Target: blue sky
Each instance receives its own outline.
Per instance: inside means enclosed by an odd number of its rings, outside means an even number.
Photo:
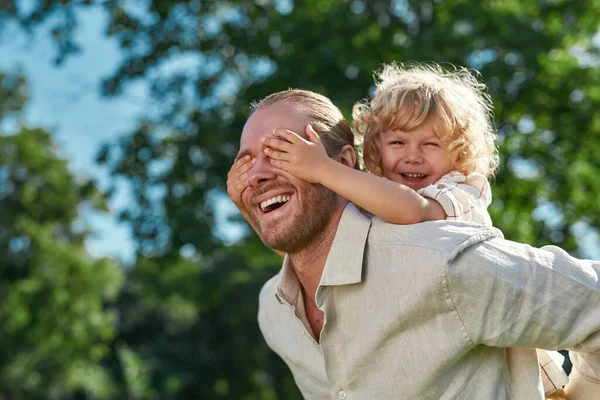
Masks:
[[[142,84],[135,85],[118,98],[108,99],[100,97],[100,79],[113,71],[120,58],[117,44],[103,36],[106,21],[104,13],[97,9],[80,13],[81,18],[76,36],[83,50],[81,54],[70,58],[59,68],[51,62],[57,53],[44,26],[33,36],[27,36],[11,25],[4,33],[0,45],[0,69],[5,70],[20,69],[28,77],[30,100],[25,111],[25,123],[29,126],[40,126],[50,131],[61,149],[62,155],[69,159],[72,170],[78,177],[89,177],[97,180],[101,187],[106,188],[108,183],[108,174],[94,163],[94,158],[101,144],[129,131],[135,124],[144,109],[146,95]],[[82,214],[82,222],[95,230],[98,234],[87,241],[88,248],[94,256],[111,256],[130,264],[133,259],[134,244],[125,225],[118,224],[113,214],[103,214],[87,211]],[[128,200],[124,190],[110,204],[115,209]]]
[[[113,72],[121,58],[117,43],[104,35],[107,19],[106,15],[101,8],[88,8],[78,13],[79,23],[75,36],[83,52],[68,58],[65,63],[58,67],[52,62],[57,53],[46,27],[40,27],[33,36],[27,36],[14,26],[9,26],[3,33],[0,43],[0,69],[4,71],[18,68],[27,76],[30,99],[24,114],[25,125],[40,126],[51,132],[63,155],[69,160],[72,171],[78,176],[95,179],[104,190],[108,187],[109,179],[107,172],[98,166],[94,160],[101,145],[131,131],[151,103],[147,89],[143,82],[130,83],[124,92],[116,98],[105,98],[100,95],[100,80]],[[135,244],[126,225],[118,223],[115,212],[128,202],[128,192],[126,186],[120,186],[111,202],[112,213],[107,214],[83,210],[81,222],[97,233],[86,241],[90,253],[95,256],[111,256],[130,266],[134,260]],[[236,212],[235,206],[224,196],[212,196],[216,204],[217,227],[214,233],[230,242],[234,241],[246,232],[245,227],[226,223],[227,216]],[[10,132],[11,124],[6,127]]]

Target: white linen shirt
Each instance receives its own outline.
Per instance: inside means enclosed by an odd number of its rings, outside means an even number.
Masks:
[[[479,173],[465,175],[457,171],[453,171],[441,177],[436,183],[418,190],[418,193],[425,197],[431,198],[442,206],[446,214],[448,220],[453,220],[478,223],[491,226],[492,221],[487,208],[491,204],[492,196],[491,188],[485,176]],[[553,393],[568,382],[568,378],[562,366],[565,358],[558,352],[538,349],[537,353],[539,365],[541,370],[541,375],[545,396]],[[529,353],[529,349],[510,348],[506,351],[510,353],[507,357],[520,358],[519,352]]]
[[[315,299],[325,316],[319,344],[315,341],[305,316],[301,287],[286,257],[281,272],[264,285],[259,298],[259,325],[267,344],[287,363],[305,399],[435,400],[442,399],[544,399],[535,348],[558,349],[573,347],[578,351],[573,357],[574,368],[585,379],[600,382],[600,262],[574,259],[558,248],[552,246],[536,249],[526,245],[503,240],[501,232],[494,228],[460,222],[434,221],[411,225],[393,225],[376,218],[370,220],[349,203],[344,211],[325,265]],[[522,351],[513,356],[504,348],[512,346],[531,347],[530,352]]]

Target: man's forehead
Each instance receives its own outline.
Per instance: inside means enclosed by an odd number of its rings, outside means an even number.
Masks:
[[[304,137],[304,126],[307,124],[306,111],[303,106],[285,101],[277,103],[262,107],[254,112],[248,119],[244,126],[240,140],[240,154],[245,148],[255,146],[264,136],[273,136],[273,131],[280,128],[291,130]]]
[[[264,106],[257,110],[250,117],[246,123],[246,126],[251,124],[251,127],[260,127],[264,128],[265,126],[281,124],[292,126],[305,121],[306,117],[306,110],[304,106],[287,101],[281,101],[276,103]],[[277,126],[277,128],[288,128],[285,126]]]

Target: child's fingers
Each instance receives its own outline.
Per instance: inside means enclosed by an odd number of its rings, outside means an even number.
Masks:
[[[232,166],[228,174],[228,177],[236,175],[240,173],[239,171],[242,170],[250,165],[250,166],[253,164],[249,163],[251,159],[250,155],[246,155],[236,160]]]
[[[248,172],[244,172],[240,174],[237,179],[240,182],[246,182],[248,177]]]
[[[245,173],[235,178],[233,178],[227,181],[227,192],[229,196],[235,204],[239,206],[241,200],[242,194],[246,189],[249,185],[247,178],[249,173]]]
[[[272,159],[285,161],[289,161],[290,158],[289,153],[278,151],[268,147],[264,148],[264,153]]]
[[[291,143],[287,142],[287,141],[276,138],[272,138],[264,137],[262,140],[262,144],[267,147],[275,149],[281,151],[286,152],[290,151],[291,147],[292,147]]]
[[[238,183],[243,180],[247,179],[248,172],[240,174],[232,174],[228,176],[227,183],[228,190],[237,186]]]
[[[303,138],[294,132],[286,129],[285,129],[280,128],[273,131],[273,135],[282,138],[291,143],[296,143],[296,142],[304,140]]]
[[[306,129],[305,127],[305,132],[310,141],[314,143],[320,144],[321,142],[320,136],[318,134],[313,128],[311,124],[307,124]]]
[[[286,166],[289,165],[289,162],[281,160],[271,159],[270,161],[273,166],[286,170]]]
[[[241,197],[241,192],[242,192],[244,188],[242,184],[242,182],[237,179],[232,178],[227,180],[227,192],[230,198],[235,202]]]
[[[240,181],[236,184],[236,188],[238,192],[242,192],[249,184],[246,178],[242,179],[240,179]]]
[[[243,175],[247,175],[247,174],[252,168],[254,164],[254,158],[251,162],[247,162],[238,167],[236,170],[231,173],[231,177],[234,179],[241,179],[242,174]]]
[[[246,162],[241,165],[240,166],[238,169],[238,174],[243,174],[248,172],[253,166],[256,160],[254,157],[250,162]]]
[[[248,185],[248,181],[247,180],[249,172],[256,160],[248,156],[244,156],[236,161],[227,175],[227,193],[235,202]]]
[[[251,156],[248,154],[247,154],[235,161],[234,166],[236,168],[238,168],[249,162],[251,160]]]

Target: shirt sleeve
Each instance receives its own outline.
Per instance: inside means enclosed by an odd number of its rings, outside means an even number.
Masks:
[[[578,382],[573,383],[600,385],[600,262],[573,258],[563,250],[554,246],[547,246],[540,249],[498,238],[494,238],[456,251],[447,265],[445,285],[451,303],[458,315],[464,333],[473,346],[480,344],[498,347],[532,347],[550,350],[569,349]]]
[[[479,223],[491,226],[491,219],[487,210],[492,198],[490,185],[485,176],[478,173],[474,173],[466,176],[459,172],[455,171],[445,175],[437,182],[419,190],[418,193],[425,197],[430,198],[439,203],[443,208],[447,216],[447,220],[459,220]]]

